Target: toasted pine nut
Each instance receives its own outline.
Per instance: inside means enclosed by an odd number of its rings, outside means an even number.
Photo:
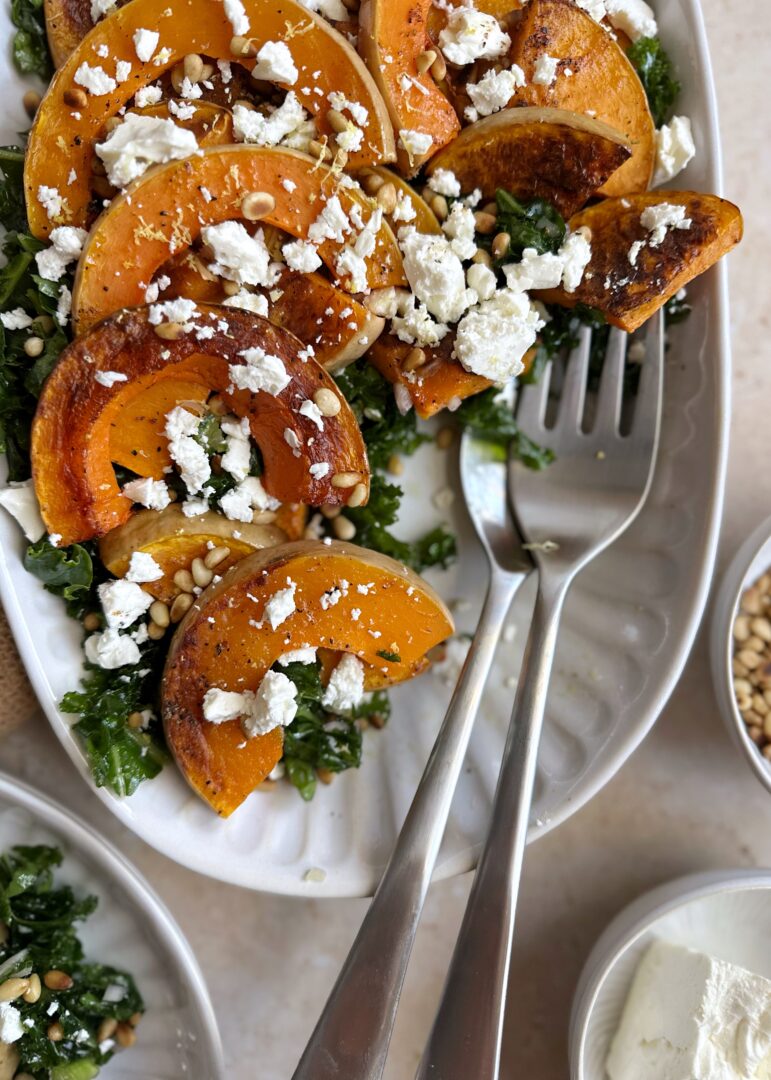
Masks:
[[[328,520],[334,520],[341,514],[342,510],[340,506],[324,504],[320,507],[320,511],[323,517]]]
[[[129,1018],[128,1022],[132,1027],[136,1027],[140,1022],[142,1020],[143,1014],[142,1012],[134,1012]]]
[[[435,50],[430,49],[423,52],[416,57],[416,66],[418,71],[422,74],[426,72],[430,69],[437,59],[438,55]]]
[[[347,503],[348,507],[354,508],[360,506],[366,501],[368,494],[368,488],[366,484],[362,483],[358,483],[354,488],[352,493]]]
[[[255,513],[253,516],[253,523],[258,524],[269,524],[275,521],[277,516],[276,511],[264,510]]]
[[[27,989],[23,994],[23,1000],[28,1003],[33,1004],[37,1002],[41,996],[42,990],[41,980],[38,974],[33,973],[27,978],[28,985]]]
[[[194,558],[191,567],[192,578],[197,586],[204,588],[211,583],[213,576],[213,572],[205,566],[204,561],[200,558]]]
[[[158,324],[154,328],[155,334],[163,340],[172,341],[178,340],[184,334],[184,327],[180,323],[171,321]]]
[[[333,108],[327,111],[327,119],[332,130],[337,133],[341,133],[348,130],[349,122],[343,114],[338,110]]]
[[[404,471],[404,464],[402,458],[397,454],[392,454],[389,458],[387,464],[387,471],[393,475],[402,475]]]
[[[256,191],[248,194],[244,197],[241,203],[241,211],[243,215],[247,220],[254,221],[260,220],[269,214],[275,209],[276,201],[271,193],[263,191]]]
[[[117,1019],[110,1017],[106,1017],[101,1022],[97,1031],[97,1041],[100,1043],[107,1039],[112,1038],[116,1031],[118,1024]]]
[[[224,546],[214,548],[208,552],[204,559],[204,564],[208,569],[212,570],[222,563],[226,559],[228,558],[231,552],[229,547]]]
[[[117,1027],[115,1034],[116,1040],[121,1047],[126,1048],[132,1046],[136,1041],[137,1036],[131,1025],[122,1021]]]
[[[412,371],[422,366],[426,363],[427,355],[424,349],[419,347],[415,347],[410,350],[405,359],[402,366],[405,371]]]
[[[182,85],[185,78],[184,64],[179,63],[172,69],[171,78],[172,85],[176,93],[180,94],[182,90]]]
[[[337,415],[341,409],[341,403],[337,393],[323,386],[314,392],[313,397],[314,402],[324,417],[331,417]]]
[[[29,90],[24,93],[22,101],[25,110],[31,119],[35,115],[42,99],[40,94],[34,90]]]
[[[437,434],[436,441],[437,447],[441,449],[448,449],[454,441],[455,436],[455,432],[453,428],[448,426],[443,426]]]
[[[476,229],[479,233],[486,234],[490,234],[494,232],[497,224],[497,218],[492,214],[487,213],[483,211],[477,211],[474,215]]]
[[[446,63],[442,55],[438,54],[430,68],[431,73],[433,77],[437,82],[441,82],[446,78],[447,72],[447,68]]]
[[[324,140],[312,140],[309,144],[309,151],[311,155],[321,159],[323,161],[331,161],[334,156]]]
[[[362,185],[366,193],[372,196],[376,195],[382,186],[386,183],[386,179],[381,175],[376,173],[372,173],[365,176],[362,182]]]
[[[338,489],[344,489],[353,487],[359,483],[361,477],[358,472],[341,472],[333,475],[331,481],[332,487]]]
[[[185,569],[180,569],[174,574],[173,579],[174,584],[184,593],[192,594],[194,592],[195,582],[191,573]]]
[[[251,56],[256,55],[256,47],[246,37],[240,36],[235,36],[231,39],[230,46],[230,51],[232,55],[239,56]]]
[[[192,606],[194,602],[193,596],[188,593],[182,593],[175,598],[172,604],[170,611],[170,619],[172,623],[178,623]]]
[[[151,620],[148,625],[148,635],[151,640],[158,641],[162,639],[166,632],[167,626],[162,626],[154,621]]]
[[[44,350],[45,346],[45,342],[44,339],[38,336],[32,336],[27,338],[24,344],[24,352],[28,357],[33,358],[40,356]]]
[[[376,200],[379,207],[387,214],[392,213],[396,206],[397,200],[397,194],[395,185],[391,182],[387,182],[377,191]]]
[[[449,214],[449,206],[447,200],[443,195],[435,194],[431,199],[429,204],[436,217],[441,221],[445,220]]]
[[[355,525],[348,519],[341,515],[335,518],[332,525],[332,530],[337,539],[344,541],[351,541],[355,536],[357,531]]]
[[[69,989],[74,985],[74,981],[68,973],[58,969],[52,969],[44,974],[43,979],[44,984],[48,989],[60,991]]]
[[[29,986],[29,982],[27,978],[17,977],[11,977],[0,984],[0,1002],[9,1002],[15,1000],[26,992]]]
[[[141,711],[135,711],[130,713],[127,719],[128,726],[134,730],[139,730],[144,724],[144,717]]]
[[[201,56],[197,54],[189,54],[184,57],[183,64],[183,69],[184,75],[190,82],[195,84],[202,78],[204,65]]]
[[[317,776],[321,783],[328,785],[333,782],[335,775],[332,771],[324,767],[318,767],[316,771]]]
[[[479,248],[472,258],[472,262],[476,264],[492,267],[493,260],[489,252],[481,248]]]
[[[86,92],[78,88],[72,88],[65,91],[63,97],[64,103],[68,106],[74,109],[82,109],[88,105],[88,98]]]
[[[46,1034],[49,1040],[53,1042],[61,1041],[64,1037],[64,1030],[62,1024],[57,1021],[48,1026]]]
[[[167,604],[160,600],[155,600],[151,605],[149,609],[150,618],[160,627],[167,627],[169,624],[169,609]]]
[[[509,234],[505,232],[499,232],[493,239],[491,247],[492,254],[495,259],[503,258],[509,250],[511,243],[511,238]]]
[[[102,624],[102,618],[97,612],[88,612],[83,619],[83,628],[88,632],[92,632],[98,630]]]

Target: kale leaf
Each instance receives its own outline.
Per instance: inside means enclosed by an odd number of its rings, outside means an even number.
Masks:
[[[0,856],[0,915],[8,930],[0,949],[0,963],[4,977],[57,970],[65,972],[74,982],[68,990],[52,990],[43,985],[39,1000],[29,1003],[18,997],[12,1006],[20,1011],[24,1034],[14,1044],[20,1055],[19,1072],[60,1080],[90,1080],[112,1056],[112,1050],[98,1039],[99,1026],[106,1017],[125,1022],[145,1008],[132,976],[106,965],[86,961],[75,925],[94,912],[98,902],[95,896],[77,896],[71,886],[55,884],[54,871],[63,862],[59,849],[46,846],[15,846]],[[46,1032],[53,1022],[60,1023],[64,1035],[59,1041],[51,1041]]]
[[[337,382],[359,422],[367,447],[368,457],[373,468],[386,468],[389,460],[393,454],[411,455],[420,445],[429,440],[425,434],[418,432],[415,414],[412,410],[406,414],[401,414],[396,406],[391,384],[365,359],[345,368],[337,377]]]
[[[25,569],[43,582],[46,590],[63,598],[76,613],[76,617],[80,617],[85,601],[90,598],[94,576],[94,566],[91,552],[85,545],[75,544],[65,548],[54,547],[46,537],[27,547],[23,560]]]
[[[17,68],[22,74],[35,74],[46,80],[53,74],[53,66],[48,48],[43,7],[43,0],[11,0],[11,18],[13,25],[17,28],[12,45],[14,61]]]
[[[648,37],[640,39],[631,46],[627,54],[642,81],[656,126],[659,127],[669,120],[682,86],[675,77],[673,64],[658,37]]]
[[[23,174],[25,150],[19,146],[0,147],[0,222],[7,231],[25,232],[27,225],[27,221],[23,183]]]
[[[521,202],[508,192],[499,188],[496,193],[497,215],[496,233],[504,232],[509,235],[511,243],[501,263],[520,259],[525,248],[534,248],[538,254],[556,253],[562,245],[567,234],[567,225],[557,210],[545,200],[537,199],[526,202]]]
[[[476,436],[497,445],[509,447],[513,455],[531,469],[540,470],[555,460],[551,449],[541,447],[526,436],[519,428],[511,407],[495,387],[465,400],[455,414],[456,421],[464,428],[471,430]]]

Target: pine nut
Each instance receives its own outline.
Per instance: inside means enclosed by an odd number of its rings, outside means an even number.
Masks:
[[[204,564],[208,569],[212,570],[222,563],[231,553],[230,548],[224,546],[213,548],[208,552],[204,559]]]
[[[494,215],[481,211],[476,211],[474,215],[476,231],[484,235],[488,235],[493,233],[497,224],[497,219]]]
[[[753,670],[761,664],[762,658],[755,652],[748,649],[742,649],[737,655],[737,660],[748,670]]]
[[[268,524],[273,523],[276,519],[277,515],[276,511],[266,510],[257,512],[253,516],[253,523],[258,524]]]
[[[68,106],[77,110],[85,108],[88,103],[88,99],[87,94],[83,90],[76,88],[72,88],[65,91],[63,97],[64,103]]]
[[[384,728],[386,724],[386,719],[379,714],[373,714],[369,716],[369,721],[370,725],[376,729],[380,730]]]
[[[511,245],[511,238],[509,234],[505,232],[500,232],[494,237],[491,246],[492,255],[494,259],[499,259],[504,257],[507,253]]]
[[[192,83],[198,83],[203,75],[203,69],[204,65],[201,56],[197,54],[189,54],[184,57],[183,64],[183,68],[184,76]]]
[[[402,366],[405,371],[412,371],[422,366],[426,363],[427,355],[424,349],[419,347],[415,347],[410,350],[405,359]]]
[[[28,357],[33,358],[40,356],[44,350],[45,346],[44,339],[38,336],[32,336],[27,338],[24,344],[24,352]]]
[[[439,54],[431,65],[430,70],[433,77],[437,82],[441,82],[446,78],[447,72],[446,62],[441,54]]]
[[[40,94],[33,90],[29,90],[23,94],[23,106],[30,118],[34,117],[40,104],[42,99]]]
[[[430,69],[437,59],[438,55],[437,52],[431,49],[423,52],[416,57],[416,66],[419,73],[424,74]]]
[[[170,611],[170,616],[171,622],[175,624],[179,622],[189,610],[193,606],[194,600],[193,596],[188,593],[182,593],[175,598],[172,604]]]
[[[362,182],[362,185],[366,193],[372,196],[376,195],[386,182],[385,178],[381,175],[376,173],[372,173],[365,176]]]
[[[140,729],[144,723],[144,717],[141,711],[135,711],[130,713],[127,719],[128,726],[134,730]]]
[[[112,1038],[116,1031],[118,1024],[117,1019],[110,1017],[106,1017],[101,1022],[97,1031],[97,1042],[100,1043],[107,1039]]]
[[[209,80],[213,77],[215,70],[214,66],[205,62],[202,66],[202,68],[199,82],[200,81],[205,81]],[[214,123],[216,124],[216,119]]]
[[[323,517],[327,520],[334,520],[341,514],[342,510],[341,506],[324,504],[320,507],[320,511]]]
[[[764,698],[761,694],[756,693],[753,697],[751,702],[753,710],[756,714],[765,718],[769,713],[769,707]]]
[[[735,676],[745,677],[749,674],[749,670],[734,657],[732,664],[732,671]]]
[[[101,616],[95,612],[88,612],[83,619],[83,628],[88,632],[93,632],[101,628],[102,622]]]
[[[368,486],[363,483],[358,483],[354,488],[347,504],[349,508],[354,508],[362,505],[367,500],[368,494]]]
[[[753,619],[751,626],[752,634],[766,643],[771,642],[771,621],[764,617]]]
[[[472,258],[472,263],[482,265],[492,268],[493,260],[489,252],[481,248],[479,248]]]
[[[151,605],[149,609],[150,618],[160,627],[167,627],[169,624],[169,609],[167,604],[160,600],[155,600]]]
[[[137,1035],[129,1023],[122,1022],[117,1025],[115,1036],[116,1040],[121,1047],[127,1048],[133,1045],[136,1041]]]
[[[436,217],[441,221],[445,220],[449,214],[449,206],[447,200],[443,195],[435,194],[431,199],[429,204]]]
[[[53,1042],[61,1041],[64,1037],[64,1030],[62,1025],[57,1021],[48,1026],[46,1034],[49,1040]]]
[[[111,133],[117,129],[121,125],[122,121],[121,117],[117,116],[113,116],[108,119],[105,123],[105,131],[107,134]]]
[[[400,456],[396,454],[392,454],[389,458],[387,464],[387,471],[393,475],[398,476],[403,474],[404,470],[404,464]]]
[[[386,182],[378,191],[376,197],[376,201],[385,214],[391,214],[396,207],[397,199],[397,194],[395,185],[390,182]]]
[[[60,991],[69,989],[74,985],[74,981],[71,976],[67,973],[58,969],[52,969],[44,974],[43,979],[44,984],[48,989]]]
[[[327,111],[327,118],[329,125],[334,132],[339,133],[345,132],[348,128],[349,122],[343,114],[338,110],[333,108]]]
[[[311,140],[309,144],[309,151],[311,155],[324,161],[331,161],[333,157],[332,153],[325,141]]]
[[[243,287],[239,282],[226,280],[222,282],[222,288],[226,296],[233,296],[240,292]]]
[[[174,584],[184,593],[191,594],[194,592],[195,582],[192,575],[189,570],[181,569],[174,574],[173,579]]]
[[[95,195],[103,199],[110,199],[113,194],[113,189],[107,178],[96,175],[91,179],[91,187]]]
[[[184,333],[184,326],[177,322],[165,322],[154,326],[154,330],[157,336],[166,341],[177,341]]]
[[[148,625],[148,635],[151,640],[158,641],[162,639],[166,632],[167,626],[162,626],[154,621],[150,621]]]
[[[213,573],[210,569],[206,567],[202,559],[197,557],[192,561],[191,570],[193,579],[196,585],[202,588],[207,587],[211,582],[213,578]]]
[[[334,519],[332,526],[332,530],[336,538],[343,541],[351,541],[355,536],[357,531],[355,525],[348,519],[341,515]]]
[[[437,447],[444,450],[449,448],[455,440],[455,432],[453,428],[449,426],[443,426],[437,434],[436,441]]]
[[[762,639],[753,634],[747,641],[744,646],[744,648],[762,655],[765,647],[765,644]]]
[[[34,973],[28,977],[28,985],[27,989],[23,994],[23,998],[25,1002],[32,1004],[36,1003],[40,998],[42,991],[42,987],[40,978],[38,974]]]
[[[341,409],[341,402],[337,394],[324,386],[314,392],[313,397],[314,402],[324,417],[331,417],[337,415]]]
[[[247,194],[243,199],[241,203],[241,211],[243,215],[247,220],[254,221],[261,220],[276,209],[276,201],[271,193],[263,191],[258,191]]]
[[[185,73],[183,64],[179,63],[172,69],[171,78],[172,86],[177,94],[181,94],[182,90],[182,85],[185,78]]]
[[[343,489],[354,487],[360,480],[360,474],[356,472],[341,472],[333,475],[331,481],[332,488]]]
[[[143,1017],[143,1013],[139,1012],[135,1012],[130,1016],[128,1021],[131,1026],[135,1027],[139,1024]]]
[[[235,36],[231,39],[230,46],[230,51],[232,55],[246,57],[251,56],[255,56],[257,51],[256,47],[245,37],[241,36]]]
[[[739,642],[744,642],[750,637],[750,620],[748,616],[744,615],[740,615],[734,623],[733,632],[734,639]]]
[[[763,747],[762,752],[763,756],[768,760],[771,760],[771,743],[770,743]]]
[[[0,984],[0,1002],[8,1002],[13,1001],[24,994],[28,989],[29,985],[28,978],[12,977]]]
[[[318,767],[316,771],[319,781],[327,786],[333,782],[335,775],[332,771],[324,767]]]

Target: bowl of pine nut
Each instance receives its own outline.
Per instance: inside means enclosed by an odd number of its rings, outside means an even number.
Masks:
[[[754,773],[764,786],[771,792],[771,517],[754,531],[739,550],[727,570],[717,595],[713,611],[710,646],[713,681],[720,709],[732,734],[743,750]]]

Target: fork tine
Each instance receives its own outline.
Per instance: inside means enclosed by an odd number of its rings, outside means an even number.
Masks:
[[[613,328],[610,333],[601,375],[594,428],[596,430],[617,431],[619,426],[623,396],[626,351],[629,335],[620,329]]]
[[[553,363],[549,362],[545,367],[540,379],[537,383],[521,386],[516,401],[516,420],[523,433],[534,439],[543,430]]]
[[[639,388],[631,426],[630,434],[644,434],[646,430],[654,434],[661,415],[660,405],[663,386],[664,332],[664,320],[661,310],[650,319],[646,330],[644,343],[646,352],[641,375]]]
[[[562,393],[560,398],[557,426],[579,431],[584,412],[586,396],[589,362],[591,346],[591,330],[587,327],[582,327],[579,332],[579,342],[567,359]]]

